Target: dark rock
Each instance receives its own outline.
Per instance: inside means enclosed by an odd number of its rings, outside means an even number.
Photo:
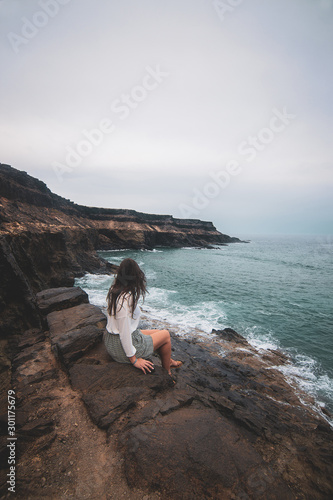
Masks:
[[[58,431],[57,410],[62,404],[61,392],[56,390],[57,379],[69,377],[73,393],[81,398],[93,423],[105,431],[120,455],[129,485],[148,494],[156,491],[160,498],[191,499],[214,498],[249,498],[274,499],[315,498],[319,500],[329,498],[332,492],[332,468],[333,432],[326,422],[298,400],[281,373],[267,368],[267,361],[257,355],[241,358],[237,357],[237,347],[223,358],[212,355],[209,346],[199,341],[186,341],[176,337],[172,338],[173,358],[183,360],[182,368],[173,370],[173,380],[162,367],[154,354],[155,372],[148,376],[130,365],[116,363],[108,355],[101,340],[106,319],[99,309],[89,304],[82,304],[48,314],[50,338],[42,336],[39,330],[28,330],[21,338],[22,352],[15,357],[16,368],[13,373],[18,400],[17,429],[24,455],[29,453],[28,445],[32,445],[35,453],[51,453]],[[68,371],[60,374],[58,365],[53,355],[50,340],[57,349]],[[64,447],[68,436],[62,434],[58,442]],[[61,303],[61,293],[55,294]],[[274,359],[279,357],[277,353],[271,353]],[[232,330],[232,338],[239,338]]]
[[[0,338],[6,339],[15,333],[20,333],[30,328],[41,328],[41,320],[35,303],[33,287],[31,282],[24,269],[26,262],[26,257],[20,255],[16,255],[15,248],[15,244],[10,237],[2,236],[0,230],[0,273],[1,277],[0,284]]]
[[[144,393],[148,396],[154,397],[158,393],[166,390],[173,386],[172,381],[165,371],[158,367],[156,367],[154,374],[150,376],[144,374],[130,365],[117,363],[113,361],[102,365],[86,365],[79,363],[75,364],[69,371],[71,383],[74,388],[80,390],[83,394],[99,392],[101,390],[114,390],[120,387],[125,391],[129,388],[135,388],[137,392]]]
[[[249,345],[246,339],[231,328],[226,328],[222,330],[217,330],[213,329],[212,332],[213,334],[217,335],[225,340],[246,345]]]
[[[92,393],[88,393],[83,396],[83,400],[87,407],[92,420],[101,428],[107,428],[124,413],[136,405],[140,399],[144,389],[138,390],[137,388],[133,387],[134,388],[106,390],[102,390]]]
[[[183,407],[191,405],[194,399],[194,395],[184,391],[185,392],[179,391],[174,392],[176,393],[168,397],[160,407],[159,411],[162,415],[166,415]]]
[[[103,313],[100,308],[90,304],[82,304],[71,308],[53,312],[47,315],[47,320],[49,327],[51,340],[59,335],[63,334],[91,325],[96,325],[99,329],[104,329],[106,324],[106,317]]]
[[[96,343],[101,341],[106,324],[106,318],[99,308],[90,304],[83,304],[66,309],[52,312],[46,316],[49,327],[51,343],[55,351],[67,367],[75,360],[77,360],[94,347]]]
[[[29,329],[22,334],[17,337],[17,346],[18,350],[22,353],[22,351],[29,347],[35,346],[39,343],[45,341],[46,337],[45,333],[43,330],[37,329]]]
[[[44,346],[42,342],[32,346],[28,346],[18,354],[14,357],[12,365],[15,368],[20,365],[21,365],[26,362],[29,361],[33,360],[34,361],[39,358],[39,351],[40,351],[44,350]]]
[[[8,453],[8,449],[7,444],[8,446],[8,441],[6,433],[4,431],[4,433],[0,435],[0,471],[3,470],[7,473]],[[6,479],[7,481],[7,476]]]
[[[16,387],[19,391],[25,388],[25,386],[31,386],[40,382],[52,379],[56,379],[58,376],[58,369],[49,343],[44,342],[40,345],[38,345],[35,351],[30,347],[27,348],[27,355],[24,351],[18,356],[14,375],[16,382]]]
[[[104,330],[94,325],[88,325],[88,326],[74,330],[62,335],[56,336],[55,334],[52,338],[53,345],[56,347],[57,353],[67,367],[71,365],[72,362],[77,360],[83,356],[87,352],[93,348],[96,344],[102,340],[103,332]]]
[[[10,370],[11,366],[11,362],[7,355],[3,352],[0,352],[0,377],[3,373],[5,375]]]
[[[248,441],[245,433],[231,422],[221,416],[213,409],[198,409],[189,407],[180,409],[156,421],[151,421],[130,430],[122,440],[125,451],[125,469],[128,480],[131,485],[162,492],[165,498],[201,499],[206,498],[232,498],[232,493],[240,492],[240,485],[246,484],[253,471],[259,468],[263,471],[268,469],[260,455]],[[290,493],[282,498],[294,498],[290,489],[284,481],[279,480],[284,492]],[[152,477],[152,464],[158,464]],[[242,482],[238,481],[241,476]]]
[[[70,308],[84,303],[88,303],[89,301],[87,293],[83,291],[80,287],[65,287],[61,288],[49,289],[43,291],[36,294],[37,303],[38,307],[43,314],[46,315],[52,312]]]
[[[16,424],[18,432],[27,424],[31,422],[35,417],[36,413],[36,409],[42,406],[46,407],[46,403],[54,399],[51,395],[46,396],[43,392],[43,383],[45,380],[33,385],[35,390],[31,392],[31,386],[27,386],[21,388],[19,392],[19,401],[17,406],[16,419]],[[51,420],[50,416],[43,414],[43,419]],[[47,381],[47,383],[51,381]]]

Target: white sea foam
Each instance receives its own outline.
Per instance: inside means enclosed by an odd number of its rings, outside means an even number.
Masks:
[[[140,249],[141,252],[145,252],[158,253],[163,253],[163,250],[158,249],[154,248],[155,249]]]
[[[156,279],[157,275],[157,274],[154,270],[150,269],[146,270],[145,271],[145,275],[147,280],[151,280]]]
[[[282,373],[287,381],[296,391],[301,402],[319,413],[333,428],[333,420],[321,412],[320,408],[325,408],[326,404],[325,400],[329,399],[331,401],[333,398],[333,380],[326,374],[319,374],[320,370],[317,362],[313,359],[307,356],[301,355],[296,355],[293,363],[274,367]],[[304,398],[304,393],[308,394],[314,398],[316,404],[313,404]]]
[[[100,307],[106,307],[106,298],[107,292],[113,281],[113,276],[101,274],[96,274],[98,275],[88,273],[81,278],[76,279],[75,284],[77,286],[79,286],[88,293],[90,303],[91,303]]]
[[[129,250],[127,249],[115,249],[111,250],[98,250],[99,255],[100,254],[114,252],[124,252]]]
[[[281,345],[273,331],[268,331],[265,327],[242,322],[238,326],[231,324],[227,314],[232,302],[229,303],[229,309],[222,300],[209,300],[190,305],[182,304],[181,298],[176,290],[169,290],[156,287],[150,287],[143,308],[156,319],[163,320],[178,327],[182,335],[191,336],[194,329],[197,328],[203,331],[207,337],[210,337],[212,329],[221,329],[232,326],[237,330],[261,353],[270,349],[281,349]],[[319,364],[309,356],[301,355],[295,350],[290,352],[293,362],[275,368],[282,372],[290,384],[313,396],[323,407],[325,403],[333,400],[333,380],[321,370]],[[89,295],[90,302],[101,307],[106,307],[106,294],[113,280],[112,276],[104,275],[87,274],[75,282],[82,287]],[[149,263],[148,267],[140,258],[139,266],[147,267],[146,274],[148,279],[154,281],[158,275]],[[260,312],[263,319],[271,314],[266,310],[259,307],[256,312]],[[120,253],[119,256],[112,255],[111,262],[121,261],[123,257]],[[277,313],[277,311],[267,320],[271,323]],[[296,302],[294,306],[300,306]]]
[[[319,375],[318,373],[320,369],[317,362],[313,359],[307,356],[301,355],[296,355],[294,359],[294,363],[290,365],[282,365],[277,368],[288,378],[295,382],[305,391],[315,396],[322,391],[333,398],[333,380],[326,375]]]
[[[167,322],[180,328],[185,336],[189,335],[194,328],[198,328],[207,334],[211,334],[212,328],[223,328],[226,321],[226,315],[218,304],[213,301],[209,301],[197,304],[191,306],[182,304],[174,298],[179,292],[172,290],[164,290],[154,287],[150,289],[150,293],[145,303],[144,308],[152,315],[158,319],[167,321]]]
[[[112,263],[116,263],[120,262],[124,259],[123,256],[119,256],[116,255],[112,256]]]
[[[258,350],[261,351],[266,351],[269,349],[279,349],[280,345],[279,344],[272,333],[262,331],[262,329],[255,325],[253,326],[245,328],[244,335],[250,344]]]
[[[202,247],[181,247],[180,250],[202,250]]]

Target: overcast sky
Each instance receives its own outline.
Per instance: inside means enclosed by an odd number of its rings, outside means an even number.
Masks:
[[[1,58],[0,160],[43,180],[52,191],[77,203],[92,206],[123,208],[213,221],[220,231],[233,235],[257,233],[332,233],[333,137],[333,0],[95,0],[0,0]]]

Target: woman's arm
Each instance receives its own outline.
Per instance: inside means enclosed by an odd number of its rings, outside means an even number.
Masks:
[[[133,345],[132,340],[130,320],[130,316],[128,314],[119,318],[117,313],[117,321],[120,339],[123,348],[127,357],[133,357],[137,351]]]
[[[131,297],[126,297],[119,312],[116,316],[118,324],[119,334],[121,343],[126,355],[130,361],[136,368],[141,369],[144,373],[151,372],[154,367],[153,363],[149,361],[142,358],[137,358],[135,354],[136,350],[132,342],[131,321],[130,323],[131,313],[130,303]]]
[[[135,356],[129,357],[129,359],[134,366],[139,369],[141,369],[146,375],[146,372],[151,372],[154,368],[154,367],[153,363],[148,360],[146,360],[142,358],[138,358],[134,355]]]

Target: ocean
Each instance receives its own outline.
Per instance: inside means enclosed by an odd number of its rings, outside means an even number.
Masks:
[[[159,248],[150,251],[136,250],[107,251],[99,252],[102,257],[115,264],[127,257],[135,259],[147,276],[148,292],[143,307],[153,317],[180,326],[182,336],[192,336],[194,328],[199,328],[209,337],[213,329],[233,328],[258,349],[279,349],[291,356],[292,364],[279,368],[290,382],[314,396],[318,403],[333,413],[333,312],[332,301],[333,279],[333,236],[256,236],[246,235],[242,239],[249,239],[250,243],[236,243],[211,249],[183,248],[179,249]],[[90,302],[102,307],[106,306],[105,298],[112,280],[111,276],[87,274],[75,282],[89,294]]]

